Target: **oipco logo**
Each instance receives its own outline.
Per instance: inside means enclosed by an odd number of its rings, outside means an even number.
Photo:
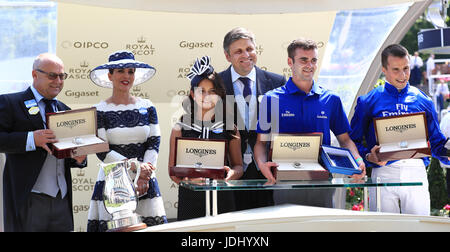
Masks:
[[[61,47],[67,49],[73,48],[80,49],[107,49],[109,46],[108,42],[100,41],[74,41],[76,42],[66,40],[61,42]]]

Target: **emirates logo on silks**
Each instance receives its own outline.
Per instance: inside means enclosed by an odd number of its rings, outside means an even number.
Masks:
[[[286,110],[283,114],[282,112],[281,115],[283,117],[295,117],[295,114],[290,112],[290,111]]]

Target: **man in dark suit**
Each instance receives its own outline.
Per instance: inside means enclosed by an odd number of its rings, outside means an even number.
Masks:
[[[77,167],[81,168],[86,166],[86,156],[56,160],[47,144],[57,142],[52,130],[45,128],[45,113],[58,111],[71,110],[66,105],[55,99],[62,89],[67,76],[64,72],[64,66],[62,60],[53,54],[46,53],[40,55],[35,59],[32,72],[33,84],[25,91],[0,96],[0,152],[6,153],[6,160],[3,179],[3,190],[4,219],[5,231],[73,231],[72,194],[70,167]]]
[[[240,131],[241,139],[241,149],[243,157],[244,174],[241,179],[265,179],[255,164],[253,157],[253,148],[256,141],[256,128],[259,105],[258,97],[262,96],[268,91],[284,85],[286,81],[284,77],[280,75],[262,70],[256,66],[257,58],[254,34],[244,28],[235,28],[225,35],[223,44],[225,57],[232,64],[229,68],[220,73],[225,85],[227,95],[234,95],[234,107],[233,111],[234,117],[234,122]],[[236,205],[237,210],[242,210],[273,205],[273,191],[239,191],[235,193]]]

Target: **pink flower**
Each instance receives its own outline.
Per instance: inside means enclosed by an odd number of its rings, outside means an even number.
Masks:
[[[350,195],[351,197],[355,196],[355,192],[351,189],[350,190]]]
[[[364,209],[364,207],[362,203],[361,203],[357,205],[353,205],[352,210],[355,211],[363,211]]]
[[[449,210],[450,212],[450,205],[448,204],[447,204],[444,206],[444,210]]]

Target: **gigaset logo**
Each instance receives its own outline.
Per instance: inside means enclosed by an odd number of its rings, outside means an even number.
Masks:
[[[197,48],[212,48],[214,47],[213,42],[194,42],[186,41],[182,41],[179,43],[179,47],[182,48],[186,48],[191,50]]]

